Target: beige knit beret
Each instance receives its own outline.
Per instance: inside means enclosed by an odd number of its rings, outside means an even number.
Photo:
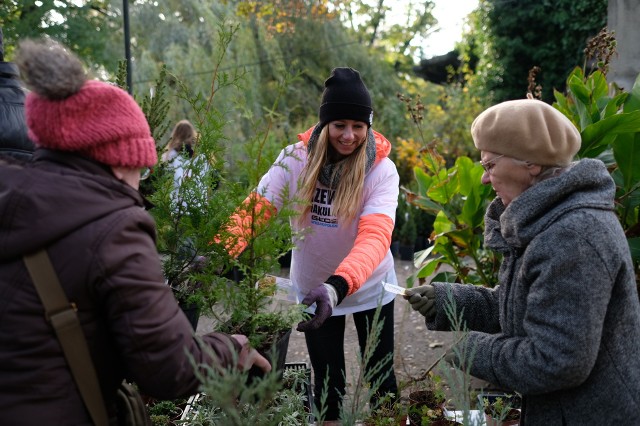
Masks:
[[[545,166],[564,166],[569,164],[581,146],[581,137],[578,130],[569,119],[556,109],[541,101],[529,99],[502,102],[487,109],[478,116],[471,125],[471,131],[475,146],[482,151],[487,151]]]

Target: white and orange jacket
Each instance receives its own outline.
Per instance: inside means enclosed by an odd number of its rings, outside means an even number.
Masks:
[[[359,218],[348,223],[343,223],[332,214],[332,203],[334,192],[318,181],[310,212],[301,220],[295,216],[290,223],[295,236],[301,230],[305,238],[296,238],[289,275],[296,288],[299,301],[312,289],[326,281],[331,276],[337,276],[342,284],[337,287],[341,303],[333,309],[333,315],[343,315],[375,308],[379,303],[386,304],[394,298],[394,294],[385,292],[382,282],[397,283],[392,256],[389,249],[394,225],[399,189],[399,177],[395,165],[388,157],[392,145],[383,135],[374,131],[376,143],[376,161],[365,177],[363,199]],[[299,142],[283,149],[269,171],[264,175],[252,196],[257,197],[261,207],[270,210],[283,208],[283,195],[291,201],[295,196],[299,179],[307,158],[307,143],[312,132],[312,128],[298,135]]]

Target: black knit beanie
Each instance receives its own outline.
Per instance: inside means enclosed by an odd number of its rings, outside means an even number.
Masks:
[[[331,121],[343,119],[347,119],[365,122],[370,127],[372,124],[373,112],[371,98],[366,86],[361,79],[359,72],[351,68],[335,68],[328,79],[324,82],[325,87],[319,112],[319,119],[321,128]]]

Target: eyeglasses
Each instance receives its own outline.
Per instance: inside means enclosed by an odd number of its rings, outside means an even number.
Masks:
[[[148,167],[147,167],[140,169],[140,176],[141,174],[140,180],[144,180],[148,178],[151,174],[152,173],[152,169]]]
[[[499,155],[485,162],[481,161],[479,163],[484,169],[487,173],[491,174],[491,171],[497,160],[505,156],[506,155]]]

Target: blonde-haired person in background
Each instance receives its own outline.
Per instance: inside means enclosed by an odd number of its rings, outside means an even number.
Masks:
[[[317,124],[298,136],[299,141],[283,150],[251,196],[267,214],[282,207],[284,193],[291,201],[302,200],[300,215],[290,222],[295,234],[305,229],[304,238],[296,239],[292,257],[290,275],[302,303],[308,306],[314,305],[313,318],[298,325],[298,330],[304,333],[314,373],[315,401],[318,406],[323,392],[328,391],[325,420],[335,421],[339,418],[340,406],[345,390],[344,336],[346,315],[352,314],[356,325],[360,350],[364,351],[367,335],[367,324],[371,325],[377,306],[382,305],[380,317],[383,327],[374,355],[366,367],[370,369],[387,356],[388,360],[373,377],[374,381],[385,377],[372,401],[375,405],[379,396],[398,393],[393,367],[394,333],[393,327],[394,295],[385,291],[382,282],[397,283],[393,259],[389,249],[399,190],[399,177],[395,166],[388,156],[392,146],[385,137],[371,128],[373,113],[371,97],[357,70],[349,68],[335,68],[325,83]],[[246,218],[237,218],[236,236],[252,228]],[[237,255],[246,245],[246,241],[238,246],[228,247],[231,253]],[[323,387],[327,375],[329,379],[327,390]]]
[[[499,286],[492,289],[479,286],[436,282],[408,290],[408,299],[413,308],[425,316],[428,328],[432,330],[450,330],[450,324],[445,307],[450,292],[470,331],[467,341],[446,354],[446,361],[468,368],[471,374],[505,389],[522,393],[522,425],[610,425],[637,424],[640,414],[640,306],[628,243],[614,211],[615,183],[601,160],[587,159],[572,162],[581,145],[580,132],[562,113],[541,101],[528,99],[504,102],[489,108],[477,117],[471,127],[474,143],[480,151],[484,172],[481,183],[493,186],[497,196],[488,208],[485,217],[485,247],[502,253],[504,257],[498,276]]]
[[[167,171],[173,175],[173,187],[171,193],[171,208],[178,221],[180,216],[189,215],[190,207],[195,207],[202,212],[206,208],[209,195],[217,187],[219,180],[218,172],[213,166],[216,157],[199,152],[198,139],[199,135],[196,129],[189,120],[183,119],[176,123],[162,155],[161,160]],[[207,261],[206,256],[199,256],[191,238],[185,238],[181,242],[176,258],[178,271],[193,271],[203,267]],[[175,288],[180,286],[186,274],[182,272],[175,277],[168,277],[170,287]],[[186,181],[191,181],[190,185],[182,185]]]
[[[187,153],[189,158],[193,157],[193,147],[195,144],[198,136],[195,128],[188,120],[184,119],[179,121],[173,128],[172,133],[163,153],[161,160],[164,161],[169,161],[177,157],[183,151]]]
[[[218,181],[217,174],[212,166],[215,161],[213,155],[206,156],[202,153],[197,153],[198,132],[189,120],[180,120],[174,127],[169,140],[162,155],[161,160],[173,173],[173,179],[172,202],[177,213],[181,213],[181,208],[186,206],[188,202],[194,202],[203,205],[209,193],[216,188]],[[185,179],[195,180],[196,184],[186,188],[181,185]],[[208,186],[205,176],[213,172],[212,178]]]
[[[25,108],[29,135],[37,145],[32,161],[24,164],[8,164],[0,160],[0,344],[0,409],[4,425],[87,425],[92,423],[58,340],[23,261],[23,256],[45,248],[68,299],[75,304],[111,423],[116,425],[116,392],[124,377],[135,382],[143,393],[159,399],[171,399],[196,394],[200,384],[191,362],[227,367],[247,368],[255,364],[269,371],[269,362],[248,346],[247,336],[210,333],[197,340],[189,323],[165,282],[155,243],[155,224],[145,209],[138,190],[141,169],[157,163],[156,147],[143,112],[129,94],[119,88],[87,77],[80,61],[62,46],[53,42],[24,41],[20,45],[16,60],[31,91],[27,96]]]

